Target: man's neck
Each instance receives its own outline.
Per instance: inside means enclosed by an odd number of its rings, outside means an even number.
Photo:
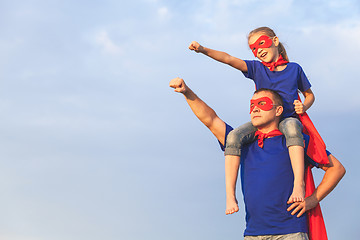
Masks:
[[[263,133],[268,133],[274,130],[278,130],[278,126],[267,126],[265,127],[258,127],[258,131],[262,132]]]

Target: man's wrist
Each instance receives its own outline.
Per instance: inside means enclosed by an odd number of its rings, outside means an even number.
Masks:
[[[182,93],[185,97],[189,99],[193,99],[195,94],[192,92],[192,90],[185,85],[184,89],[185,89]]]
[[[320,201],[316,196],[315,191],[314,193],[305,199],[308,201],[308,205],[310,206],[310,209],[314,208]]]

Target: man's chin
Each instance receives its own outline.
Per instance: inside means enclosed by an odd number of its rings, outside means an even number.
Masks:
[[[257,120],[256,118],[251,120],[253,126],[257,128],[262,125],[262,123],[258,121]]]
[[[269,126],[269,123],[267,122],[253,121],[252,120],[252,125],[256,128],[258,129],[265,128]]]

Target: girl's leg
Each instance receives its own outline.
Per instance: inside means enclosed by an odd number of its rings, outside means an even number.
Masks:
[[[226,140],[225,157],[225,170],[226,192],[226,214],[233,214],[239,210],[238,203],[236,197],[236,184],[238,172],[239,164],[240,164],[241,146],[247,143],[249,143],[255,140],[255,134],[256,128],[249,122],[235,129],[229,133]]]
[[[290,202],[293,202],[304,201],[305,196],[305,192],[304,171],[304,147],[294,145],[289,147],[289,153],[292,166],[294,174],[294,182],[293,191],[289,199]]]
[[[305,195],[304,169],[304,141],[302,133],[302,128],[303,128],[301,123],[298,119],[289,117],[291,118],[287,118],[280,122],[279,126],[279,130],[284,134],[286,138],[286,142],[288,149],[294,175],[294,180],[293,191],[289,199],[290,202],[304,201]]]
[[[232,214],[239,211],[238,202],[236,196],[236,185],[238,174],[240,162],[240,156],[226,155],[225,158],[225,173],[226,195],[226,210],[225,212],[228,216],[228,214]]]
[[[255,139],[255,133],[257,130],[252,124],[251,122],[248,122],[231,131],[228,135],[226,139],[225,148],[225,155],[229,155],[240,156],[241,154],[241,146],[245,144],[253,142]]]

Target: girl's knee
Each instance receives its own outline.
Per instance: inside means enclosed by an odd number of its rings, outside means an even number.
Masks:
[[[228,135],[226,141],[226,146],[239,147],[245,143],[247,143],[251,140],[254,135],[256,130],[251,123],[251,122],[247,123],[246,123],[239,127],[231,131]]]
[[[252,142],[255,138],[255,130],[257,129],[245,129],[247,130],[241,129],[235,129],[228,134],[226,141],[226,148],[232,147],[235,148],[241,148],[242,145]]]
[[[226,143],[226,147],[232,146],[235,147],[239,147],[241,144],[241,138],[239,132],[233,130],[233,131],[230,132],[227,136]]]
[[[295,119],[286,119],[281,122],[279,127],[281,132],[288,138],[288,137],[293,138],[298,137],[302,138],[302,133],[303,127],[300,121],[294,118]]]
[[[287,147],[294,146],[300,146],[304,147],[304,140],[302,132],[303,128],[302,124],[301,123],[298,119],[293,118],[289,118],[287,119],[286,119],[281,122],[279,127],[281,132],[283,133],[286,139],[286,143]]]

